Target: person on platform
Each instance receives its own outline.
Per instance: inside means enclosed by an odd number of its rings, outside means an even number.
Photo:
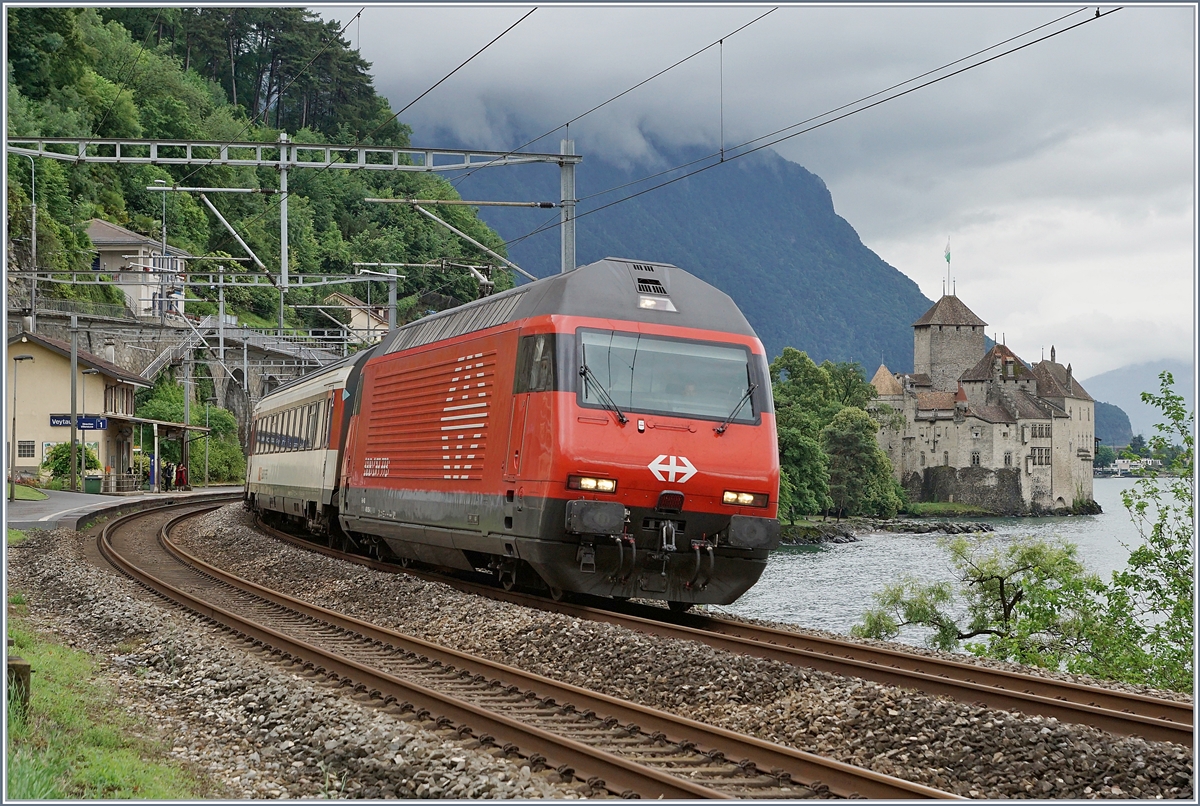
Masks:
[[[162,483],[161,487],[163,492],[168,492],[170,491],[173,478],[173,466],[169,463],[165,463],[162,467],[162,474],[161,472]]]

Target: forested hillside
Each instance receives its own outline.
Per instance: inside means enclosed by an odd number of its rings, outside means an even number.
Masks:
[[[585,154],[577,172],[577,196],[581,199],[577,229],[577,258],[582,265],[611,255],[676,263],[733,296],[774,358],[790,345],[818,360],[856,361],[873,372],[882,359],[894,372],[912,370],[912,324],[932,305],[915,283],[865,246],[849,222],[837,215],[830,192],[818,176],[768,150],[720,166],[589,215],[589,211],[671,177],[629,186],[630,182],[670,166],[688,163],[707,153],[658,148],[662,164],[640,165],[605,160],[605,154]],[[550,165],[476,171],[456,186],[465,199],[559,200],[558,171]],[[540,276],[559,270],[559,231],[554,229],[509,246],[513,260]],[[550,218],[544,212],[505,208],[481,208],[481,216],[511,243]],[[541,149],[558,151],[554,140]]]
[[[338,27],[301,8],[79,9],[42,7],[8,9],[8,136],[108,137],[274,142],[286,130],[296,142],[407,145],[411,134],[374,90],[367,65],[338,34]],[[363,198],[412,195],[429,198],[455,198],[454,189],[441,177],[425,174],[311,169],[289,172],[289,262],[291,273],[352,273],[354,261],[417,262],[446,258],[485,262],[477,249],[403,205],[367,204]],[[161,234],[161,194],[144,189],[158,179],[189,186],[278,188],[274,169],[79,164],[40,158],[37,165],[38,265],[43,270],[87,269],[91,261],[85,224],[95,216],[156,238]],[[235,241],[193,194],[168,193],[166,215],[168,242],[195,255],[245,255]],[[212,201],[274,273],[279,267],[279,197],[255,194],[211,194]],[[30,262],[30,159],[8,156],[10,264],[26,268]],[[413,300],[418,292],[433,291],[462,300],[475,299],[478,286],[465,271],[407,269],[402,294]],[[274,320],[278,295],[266,289],[229,291],[233,310]],[[503,242],[467,207],[451,207],[442,212],[457,227],[503,254]],[[330,324],[316,311],[296,308],[325,295],[317,289],[288,292],[288,322],[294,326]],[[105,297],[112,289],[57,285],[41,290],[48,295]],[[350,292],[365,297],[365,282],[350,287]],[[508,273],[500,273],[498,287],[512,284]],[[381,282],[372,293],[386,293]]]

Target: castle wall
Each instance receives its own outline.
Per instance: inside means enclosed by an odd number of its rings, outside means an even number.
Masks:
[[[1022,472],[1018,469],[994,469],[982,467],[928,467],[922,472],[909,472],[902,481],[910,500],[917,501],[964,503],[1001,514],[1019,514],[1027,511],[1022,486]]]
[[[924,328],[929,330],[929,373],[934,391],[957,391],[958,377],[973,367],[985,353],[985,337],[983,327],[966,325],[931,325]]]

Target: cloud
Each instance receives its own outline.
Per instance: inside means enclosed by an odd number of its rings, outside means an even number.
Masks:
[[[940,249],[951,235],[963,299],[1029,351],[1053,340],[1088,375],[1147,358],[1190,356],[1194,340],[1195,8],[1134,6],[861,113],[778,144],[778,152],[823,177],[838,209],[874,251],[937,297],[944,272]],[[785,7],[661,77],[571,126],[570,133],[583,155],[600,154],[654,169],[664,167],[655,146],[734,145],[866,96],[1068,13],[1070,7]],[[584,111],[743,25],[767,7],[735,5],[720,7],[543,7],[405,114],[418,145],[455,140],[481,148],[510,149]],[[439,7],[369,7],[346,34],[372,63],[377,87],[398,110],[523,15],[525,6]],[[356,8],[318,9],[325,16],[348,20]],[[537,143],[536,150],[557,152],[560,132]],[[1069,21],[1090,19],[1091,7]]]

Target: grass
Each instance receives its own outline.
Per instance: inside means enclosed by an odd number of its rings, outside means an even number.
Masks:
[[[27,538],[27,534],[24,531],[15,529],[7,528],[6,541],[8,546],[16,545],[23,541]]]
[[[928,502],[926,503],[910,503],[907,509],[908,514],[918,517],[972,517],[991,516],[996,514],[988,510],[975,506],[957,502]]]
[[[206,794],[206,787],[190,772],[168,758],[168,746],[146,737],[152,732],[147,722],[129,714],[114,703],[116,693],[112,685],[98,676],[96,664],[88,654],[64,646],[33,629],[23,616],[24,607],[13,601],[19,594],[10,596],[9,636],[15,640],[11,651],[29,661],[33,670],[31,699],[27,712],[14,700],[8,704],[9,734],[6,750],[9,799],[85,798],[92,799],[194,799]]]
[[[31,501],[38,500],[45,500],[49,497],[38,489],[21,484],[17,484],[15,488],[15,499]],[[6,487],[6,494],[12,488]]]

